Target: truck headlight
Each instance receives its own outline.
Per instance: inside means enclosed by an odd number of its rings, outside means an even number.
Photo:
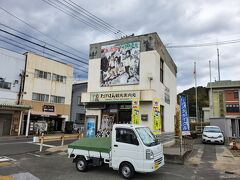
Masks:
[[[223,136],[224,135],[219,135],[218,138],[222,138]]]
[[[147,160],[151,160],[154,159],[154,155],[152,150],[148,149],[146,151],[146,158]]]

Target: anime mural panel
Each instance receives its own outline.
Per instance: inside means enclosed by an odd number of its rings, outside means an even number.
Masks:
[[[101,76],[100,81],[102,87],[106,86],[123,85],[134,84],[138,84],[139,82],[139,75],[140,53],[140,42],[129,42],[131,43],[127,43],[119,45],[111,44],[113,45],[102,46],[101,49]]]

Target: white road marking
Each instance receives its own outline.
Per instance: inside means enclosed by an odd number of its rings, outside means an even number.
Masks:
[[[10,175],[15,179],[13,180],[25,180],[23,179],[27,180],[29,179],[30,180],[40,180],[40,179],[28,172],[24,173],[22,173],[14,174]]]
[[[53,145],[43,144],[42,145],[46,147],[52,147],[50,148],[55,147],[57,147]],[[30,144],[35,144],[40,146],[42,144],[40,143],[27,142]]]
[[[15,159],[7,157],[8,156],[0,156],[0,162],[6,162],[13,161],[17,161]]]

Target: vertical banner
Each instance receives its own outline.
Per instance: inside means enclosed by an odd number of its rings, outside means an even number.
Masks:
[[[132,124],[140,124],[140,114],[139,110],[140,110],[139,98],[132,98]]]
[[[190,130],[189,121],[187,108],[186,101],[186,97],[182,96],[180,96],[180,111],[181,127],[182,135],[190,135]]]
[[[153,127],[153,131],[155,135],[158,134],[160,134],[161,128],[161,121],[160,106],[160,99],[158,98],[154,98],[153,101],[152,107],[152,111]]]

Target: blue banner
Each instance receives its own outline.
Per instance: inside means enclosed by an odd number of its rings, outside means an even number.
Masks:
[[[186,97],[182,96],[180,96],[180,111],[181,127],[182,135],[190,135],[190,130],[189,121],[187,107],[186,101]]]

